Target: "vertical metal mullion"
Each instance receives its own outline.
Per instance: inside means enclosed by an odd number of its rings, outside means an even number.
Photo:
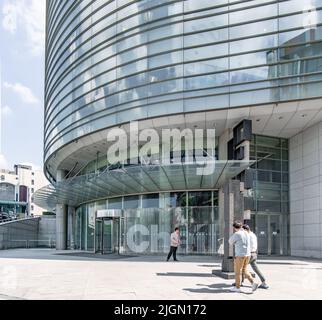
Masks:
[[[271,219],[270,215],[267,215],[268,231],[268,255],[271,256],[272,254],[272,237],[271,230],[272,232],[271,227]]]
[[[280,236],[279,244],[280,246],[280,255],[283,255],[284,250],[283,243],[284,228],[283,223],[283,216],[281,215],[279,215],[279,220]]]
[[[85,219],[86,217],[85,226],[85,251],[88,251],[88,222],[89,214],[88,205],[85,205],[86,210],[85,213]]]
[[[189,194],[187,190],[186,193],[186,211],[185,209],[186,213],[186,253],[188,256],[189,252],[189,205],[188,200]]]
[[[101,221],[101,235],[100,239],[101,243],[101,254],[104,255],[104,227],[105,221],[103,218]]]

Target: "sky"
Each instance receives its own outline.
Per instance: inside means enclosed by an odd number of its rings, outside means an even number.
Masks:
[[[0,92],[0,112],[1,128],[0,159],[0,169],[13,169],[14,164],[31,164],[36,168],[41,168],[43,164],[43,121],[44,109],[43,94],[44,88],[45,34],[45,0],[0,0]]]

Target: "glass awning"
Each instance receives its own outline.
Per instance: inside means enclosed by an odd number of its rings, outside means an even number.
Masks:
[[[73,206],[77,206],[84,203],[106,198],[138,194],[167,192],[189,190],[209,190],[218,189],[222,186],[230,179],[235,177],[252,165],[255,161],[212,161],[201,163],[191,163],[130,166],[115,170],[107,170],[103,173],[78,176],[71,178],[53,185],[49,185],[37,191],[34,195],[34,200],[35,204],[48,210],[53,210],[57,204],[63,204]]]

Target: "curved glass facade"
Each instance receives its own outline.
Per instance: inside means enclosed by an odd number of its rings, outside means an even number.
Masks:
[[[217,253],[221,243],[220,239],[222,222],[219,217],[218,202],[218,192],[207,191],[201,192],[181,192],[154,194],[114,198],[85,205],[79,207],[76,213],[75,248],[90,251],[101,251],[100,239],[102,235],[102,224],[104,224],[104,240],[112,233],[113,225],[110,221],[102,221],[95,215],[101,210],[120,210],[120,221],[117,226],[119,234],[115,237],[118,243],[118,252],[122,254],[157,254],[168,253],[170,242],[170,235],[176,227],[180,227],[182,243],[178,251],[182,254],[212,254]],[[107,250],[111,249],[111,242],[107,240],[105,245]]]
[[[322,0],[291,0],[287,1],[257,0],[250,1],[218,0],[188,0],[184,1],[156,0],[131,1],[127,0],[81,0],[71,1],[49,0],[47,9],[46,105],[45,118],[45,161],[61,147],[83,136],[102,129],[134,120],[150,118],[164,115],[269,103],[310,98],[322,95]]]

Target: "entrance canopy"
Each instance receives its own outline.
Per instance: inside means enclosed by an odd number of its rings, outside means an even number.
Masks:
[[[77,176],[53,185],[49,185],[37,191],[34,196],[34,202],[39,206],[52,211],[58,203],[73,206],[77,206],[81,204],[91,202],[100,199],[130,195],[190,190],[208,190],[219,189],[227,181],[233,178],[254,164],[254,161],[216,161],[212,160],[204,163],[191,163],[130,166],[115,170],[107,170],[102,173],[92,174],[81,176]]]

